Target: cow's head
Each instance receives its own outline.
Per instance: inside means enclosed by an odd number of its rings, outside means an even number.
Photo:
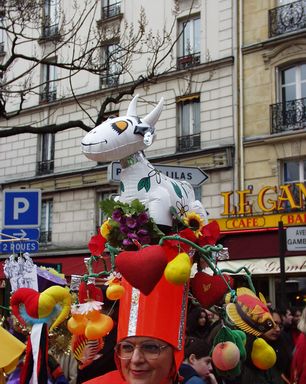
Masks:
[[[144,149],[152,143],[154,138],[155,125],[161,113],[163,105],[163,97],[158,104],[148,115],[141,119],[137,116],[136,107],[138,94],[132,100],[128,108],[127,115],[122,117],[110,118],[90,131],[83,139],[81,143],[81,148],[86,157],[95,161],[104,162],[120,160]]]

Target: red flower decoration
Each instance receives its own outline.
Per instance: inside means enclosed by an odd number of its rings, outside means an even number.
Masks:
[[[191,247],[190,245],[178,240],[164,240],[162,246],[165,251],[168,261],[168,262],[175,258],[179,253],[184,252],[188,253]],[[196,243],[197,239],[194,233],[190,228],[186,228],[178,233],[179,236],[188,240],[192,242]]]
[[[105,244],[107,240],[99,233],[99,234],[92,236],[88,244],[88,248],[93,256],[100,256],[103,252],[105,248]]]
[[[197,244],[198,244],[202,247],[206,245],[215,245],[220,235],[220,229],[219,224],[215,221],[211,221],[210,223],[202,227],[201,234],[197,240]]]

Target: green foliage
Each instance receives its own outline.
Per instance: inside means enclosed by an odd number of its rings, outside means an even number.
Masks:
[[[138,214],[142,212],[146,211],[146,209],[144,205],[137,199],[133,200],[129,205],[129,203],[125,203],[111,199],[106,199],[100,202],[100,206],[103,212],[106,216],[111,217],[113,212],[117,209],[121,209],[122,211],[125,215],[131,215]]]

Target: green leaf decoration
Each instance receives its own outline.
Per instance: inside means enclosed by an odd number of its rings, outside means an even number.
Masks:
[[[124,183],[121,181],[120,184],[120,191],[123,192],[125,191]]]
[[[184,187],[183,183],[182,185],[181,183],[181,188],[182,188],[186,196],[187,197],[188,197],[188,193]]]
[[[182,198],[183,197],[182,192],[179,186],[175,182],[171,182],[171,183],[173,187],[175,192],[179,198]]]
[[[142,190],[144,188],[146,191],[147,193],[150,189],[151,185],[150,181],[150,177],[144,177],[146,178],[142,178],[139,182],[137,188],[138,191]]]

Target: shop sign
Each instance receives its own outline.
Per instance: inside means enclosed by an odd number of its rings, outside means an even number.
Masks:
[[[222,261],[218,262],[218,268],[222,270],[223,269],[229,269],[234,271],[244,266],[248,269],[251,274],[280,274],[280,262],[279,258],[269,258],[267,259],[252,259],[234,260],[230,260]],[[291,256],[285,258],[285,271],[287,274],[294,273],[306,273],[306,260],[305,256]],[[238,274],[243,274],[245,273],[242,269]]]
[[[290,251],[305,251],[306,249],[306,227],[292,227],[286,229],[286,238],[287,250]]]
[[[282,221],[285,227],[292,226],[306,225],[306,212],[301,212],[297,213],[291,213],[281,214],[267,215],[251,216],[216,219],[219,225],[221,231],[232,231],[253,230],[267,228],[277,228],[280,221]]]
[[[302,209],[306,196],[306,187],[304,183],[294,183],[290,184],[286,184],[278,186],[265,186],[258,191],[257,195],[253,195],[253,189],[251,188],[244,190],[230,191],[221,193],[224,200],[224,210],[221,216],[246,215],[252,215],[254,211],[263,213],[264,214],[277,212],[282,213],[286,208],[295,209]],[[236,195],[236,199],[238,203],[235,205],[231,205],[231,201],[234,197],[234,192]],[[293,194],[292,186],[294,186],[294,192]]]

